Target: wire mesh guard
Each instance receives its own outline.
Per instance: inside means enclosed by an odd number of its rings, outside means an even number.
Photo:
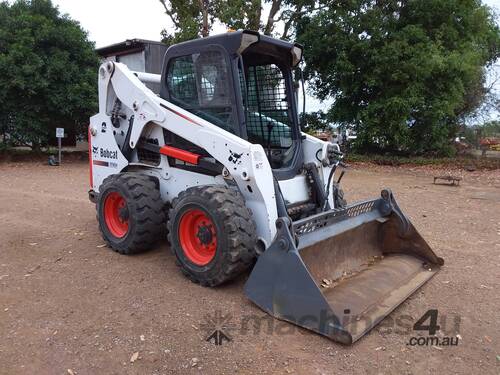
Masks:
[[[160,154],[150,151],[149,150],[145,148],[137,147],[137,151],[138,161],[142,163],[152,165],[157,167],[160,163]]]
[[[265,147],[278,148],[289,148],[292,144],[288,103],[285,80],[282,72],[275,64],[248,66],[246,81],[247,130],[248,137],[250,142],[260,144]]]
[[[147,143],[158,146],[159,144],[158,139],[145,139],[141,137],[141,141],[137,147],[137,157],[139,162],[150,165],[157,166],[160,164],[161,158],[159,153],[148,150],[148,148],[143,146],[144,143]]]
[[[378,199],[356,203],[345,208],[332,210],[304,219],[298,221],[293,224],[294,233],[297,235],[301,235],[315,231],[319,229],[333,224],[339,221],[358,216],[365,213],[370,212],[377,208]]]

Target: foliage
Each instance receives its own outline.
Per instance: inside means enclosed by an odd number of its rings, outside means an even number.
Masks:
[[[167,44],[172,44],[195,38],[199,36],[207,36],[213,24],[214,17],[208,15],[214,13],[214,4],[207,0],[173,0],[171,1],[159,0],[164,7],[166,13],[170,18],[176,31],[171,35],[165,28],[162,32],[162,41]]]
[[[262,32],[266,35],[271,35],[285,39],[289,39],[294,33],[296,22],[305,14],[314,10],[318,6],[314,0],[216,0],[212,1],[206,0],[159,0],[174,27],[173,34],[166,29],[162,31],[163,42],[169,44],[176,43],[209,35],[214,23],[220,23],[231,29],[248,29]],[[269,4],[269,13],[265,15],[262,12],[264,4]],[[276,27],[279,23],[283,27]]]
[[[331,122],[328,117],[327,114],[321,111],[316,111],[318,112],[301,113],[301,127],[302,131],[311,134],[318,131],[322,131],[331,130]]]
[[[489,121],[477,127],[481,130],[481,135],[484,137],[500,137],[500,120],[492,120],[494,121]]]
[[[92,42],[88,41],[86,32],[82,30],[79,23],[60,13],[50,0],[17,0],[11,5],[5,1],[0,3],[0,122],[3,131],[9,134],[11,141],[20,144],[30,144],[36,149],[46,144],[49,138],[54,136],[56,127],[61,127],[81,133],[88,122],[89,116],[95,112],[97,103],[96,72],[99,61]]]
[[[351,0],[347,1],[329,1],[329,6],[302,18],[297,27],[298,40],[306,46],[306,74],[313,93],[320,99],[334,98],[334,103],[328,112],[332,119],[343,126],[352,126],[357,132],[356,146],[363,151],[385,151],[418,154],[431,153],[452,154],[451,142],[456,133],[460,119],[481,105],[485,68],[500,57],[500,32],[492,11],[478,0]]]
[[[470,169],[487,170],[496,170],[500,169],[500,159],[496,158],[479,158],[469,155],[462,155],[455,157],[427,157],[423,156],[409,157],[391,155],[369,154],[371,155],[348,153],[345,160],[350,165],[362,163],[366,163],[385,166],[397,167],[401,166],[410,167],[426,167],[428,171],[433,169],[440,170],[444,168],[448,170]]]
[[[482,124],[478,124],[474,126],[464,126],[460,133],[460,136],[464,137],[467,142],[468,143],[476,147],[479,147],[479,143],[481,138],[495,138],[500,137],[500,120],[492,120]]]

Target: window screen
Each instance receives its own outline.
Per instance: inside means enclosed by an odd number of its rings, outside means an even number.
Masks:
[[[282,71],[274,64],[265,65],[249,66],[247,70],[246,79],[247,86],[246,90],[247,124],[247,133],[250,142],[262,144],[265,147],[288,149],[292,144],[288,103],[284,77]]]
[[[236,115],[231,99],[229,70],[223,54],[218,51],[209,51],[175,58],[170,61],[167,78],[167,83],[170,99],[173,103],[228,131],[234,132]]]

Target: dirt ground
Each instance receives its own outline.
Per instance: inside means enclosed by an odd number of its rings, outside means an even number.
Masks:
[[[500,171],[469,172],[454,171],[464,177],[460,187],[432,185],[432,176],[441,172],[436,170],[357,166],[345,176],[344,185],[349,201],[378,196],[382,187],[391,187],[400,205],[435,250],[446,262],[441,272],[392,313],[379,327],[350,347],[341,346],[321,336],[275,320],[265,320],[261,328],[247,324],[250,318],[262,318],[266,315],[244,297],[243,288],[247,275],[227,286],[207,289],[191,283],[180,274],[166,244],[160,244],[152,251],[135,256],[122,256],[103,246],[96,222],[94,206],[87,199],[88,179],[87,164],[76,161],[57,168],[35,163],[2,163],[0,169],[0,374],[157,374],[180,373],[206,374],[263,373],[294,374],[500,374],[500,331],[498,322],[500,302]],[[459,340],[456,346],[411,346],[407,342],[418,333],[412,330],[413,323],[429,309],[439,309],[440,337],[449,336]],[[232,340],[219,345],[206,341],[218,313],[226,317],[224,330]],[[392,324],[402,317],[411,322],[405,331]]]

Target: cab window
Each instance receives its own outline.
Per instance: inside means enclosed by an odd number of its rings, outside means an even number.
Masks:
[[[216,51],[208,51],[174,58],[170,60],[167,73],[167,86],[171,102],[196,115],[226,130],[234,133],[237,123],[237,114],[233,105],[230,84],[230,71],[222,52]]]

